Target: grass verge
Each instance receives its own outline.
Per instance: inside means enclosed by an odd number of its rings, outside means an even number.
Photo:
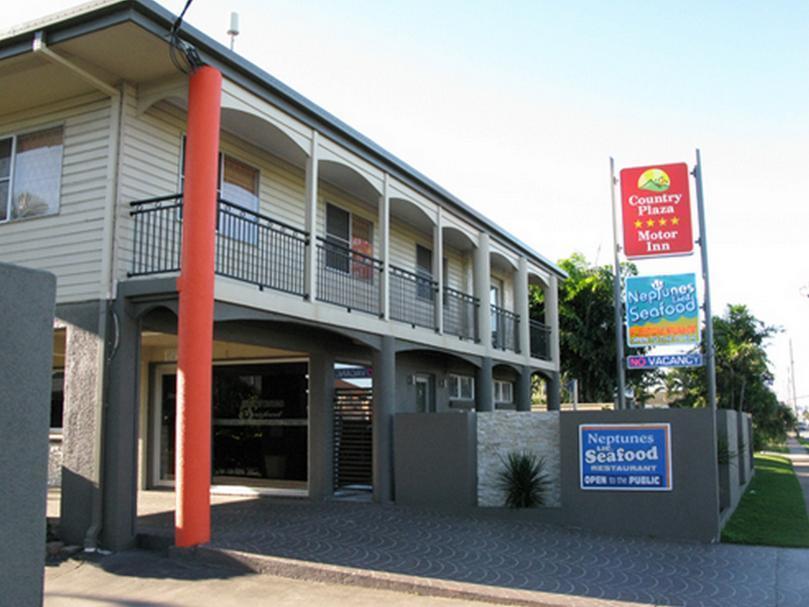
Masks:
[[[803,498],[802,490],[789,460],[781,456],[760,454],[755,456],[756,473],[751,482],[737,509],[722,532],[722,541],[732,543],[792,547],[809,547],[809,520]]]

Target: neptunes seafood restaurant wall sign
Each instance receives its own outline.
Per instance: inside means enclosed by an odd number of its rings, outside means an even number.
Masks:
[[[669,423],[653,424],[583,424],[579,426],[580,488],[586,490],[659,491],[671,491],[673,486],[671,452],[671,428]]]
[[[692,273],[671,275],[635,276],[626,279],[626,321],[628,346],[633,347],[696,344],[700,343],[699,305],[697,297],[696,276]]]
[[[627,258],[636,258],[691,254],[693,250],[693,239],[691,219],[688,166],[684,163],[622,169],[620,175],[624,243],[624,252]]]

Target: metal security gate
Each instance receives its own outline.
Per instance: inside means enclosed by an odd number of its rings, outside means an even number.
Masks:
[[[334,487],[336,491],[350,489],[371,490],[372,483],[372,388],[336,388],[335,392],[334,405],[334,451],[333,455],[334,469]]]

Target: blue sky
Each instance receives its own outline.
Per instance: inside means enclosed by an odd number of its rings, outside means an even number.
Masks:
[[[550,258],[557,259],[577,251],[606,264],[612,255],[607,158],[613,154],[618,167],[693,160],[696,146],[703,152],[715,313],[730,302],[748,304],[757,316],[786,330],[771,346],[778,393],[786,397],[787,338],[794,339],[799,396],[809,393],[809,301],[798,293],[809,280],[809,207],[805,185],[809,163],[809,2],[647,2],[313,1],[194,1],[186,17],[190,23],[225,43],[231,9],[241,14],[241,33],[236,42],[237,51],[408,162]],[[74,2],[31,0],[0,9],[4,23],[15,23],[69,6]],[[698,271],[698,257],[638,264],[642,273]],[[182,0],[163,1],[172,12],[180,11]]]

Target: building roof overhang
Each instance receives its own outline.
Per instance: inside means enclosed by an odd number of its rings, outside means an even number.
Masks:
[[[196,48],[203,61],[222,71],[223,75],[285,111],[311,128],[315,129],[421,193],[439,200],[460,213],[522,253],[531,261],[561,278],[568,275],[557,265],[402,160],[398,158],[327,111],[303,96],[260,68],[184,21],[179,32],[182,39]],[[97,0],[0,32],[0,62],[20,57],[32,52],[34,36],[41,31],[49,46],[69,49],[75,57],[81,52],[72,43],[85,37],[133,24],[168,44],[169,32],[177,16],[151,0]],[[111,69],[94,69],[98,61],[90,62],[89,68],[101,79],[136,81],[139,75],[126,73],[125,61],[128,51],[126,41],[117,30],[114,38],[120,42],[121,56],[116,67],[115,58],[108,53],[103,57]],[[148,65],[142,60],[135,62],[129,52],[129,61],[151,77],[168,67],[164,65]],[[167,51],[162,59],[168,63]]]

